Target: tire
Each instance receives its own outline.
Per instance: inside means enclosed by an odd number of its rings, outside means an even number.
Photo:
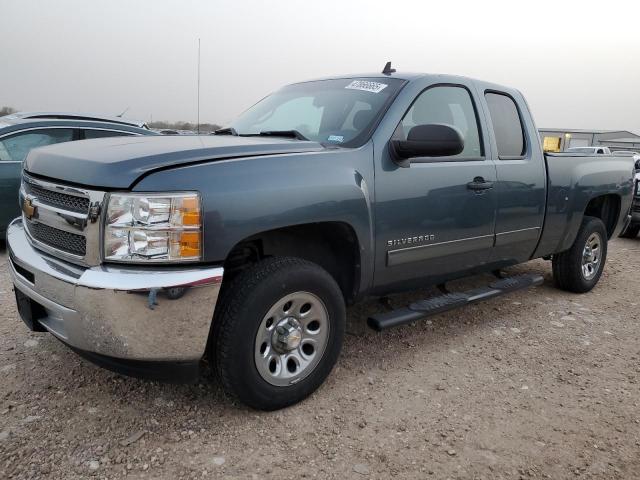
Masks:
[[[340,289],[333,277],[318,265],[305,260],[289,257],[274,257],[259,262],[240,273],[224,291],[221,298],[220,309],[216,311],[210,356],[226,393],[252,408],[269,411],[286,407],[301,401],[312,393],[322,384],[336,363],[342,346],[346,320],[345,302]]]
[[[603,270],[606,261],[607,249],[607,234],[606,229],[602,221],[596,217],[585,216],[574,242],[569,250],[553,256],[552,262],[554,279],[558,288],[575,293],[584,293],[590,291],[598,282]],[[587,250],[587,242],[591,243],[593,250]],[[592,258],[584,258],[587,254]]]
[[[638,234],[640,231],[640,224],[635,224],[637,225],[629,225],[625,231],[621,234],[620,233],[620,237],[625,238],[636,238]]]

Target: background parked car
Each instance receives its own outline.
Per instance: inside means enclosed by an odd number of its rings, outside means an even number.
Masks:
[[[121,118],[104,118],[57,112],[20,112],[0,117],[0,238],[4,238],[7,225],[14,218],[20,215],[20,208],[18,204],[18,195],[22,165],[23,161],[31,149],[42,146],[71,141],[106,137],[136,135],[157,135],[148,129],[144,123],[126,120]]]
[[[636,238],[640,230],[640,160],[640,156],[636,152],[632,152],[635,163],[635,178],[634,195],[630,213],[632,219],[620,236],[624,238]]]
[[[608,147],[596,146],[589,146],[585,147],[573,147],[566,149],[566,153],[578,153],[584,155],[591,155],[596,154],[611,155],[611,151]]]
[[[163,135],[198,135],[197,131],[191,130],[169,129],[153,129],[154,131]],[[207,134],[211,132],[209,132],[201,132],[201,134]]]
[[[633,157],[634,161],[636,162],[640,160],[640,153],[633,151],[614,151],[613,150],[612,155],[621,156],[628,156]],[[638,169],[638,167],[635,168]]]

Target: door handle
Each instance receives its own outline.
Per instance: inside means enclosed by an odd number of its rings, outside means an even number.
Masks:
[[[472,182],[467,183],[467,188],[474,191],[478,192],[491,189],[493,188],[493,182],[485,181],[483,177],[475,177]]]

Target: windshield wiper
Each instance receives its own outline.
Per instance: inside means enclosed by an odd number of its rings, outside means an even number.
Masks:
[[[213,133],[216,135],[229,135],[238,136],[238,132],[232,127],[225,127],[227,128],[222,128],[214,131]]]
[[[294,129],[290,130],[277,130],[261,131],[260,133],[247,135],[248,136],[278,136],[282,137],[295,138],[295,139],[307,141],[308,139],[301,133],[297,130]]]

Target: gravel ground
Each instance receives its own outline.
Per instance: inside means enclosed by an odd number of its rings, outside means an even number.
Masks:
[[[546,284],[381,334],[366,329],[366,315],[382,307],[374,300],[350,309],[348,331],[342,357],[327,382],[308,400],[284,411],[264,413],[249,410],[226,399],[217,382],[206,377],[197,385],[175,386],[130,379],[100,369],[79,358],[48,334],[29,333],[17,316],[6,266],[6,251],[0,249],[0,478],[284,478],[490,478],[637,478],[640,474],[640,325],[636,319],[640,241],[617,239],[610,244],[609,260],[599,286],[589,294],[576,295],[554,290],[549,262],[535,261],[511,270],[543,273]],[[427,291],[391,298],[396,305],[428,295]],[[462,288],[487,282],[486,277],[457,282]]]

